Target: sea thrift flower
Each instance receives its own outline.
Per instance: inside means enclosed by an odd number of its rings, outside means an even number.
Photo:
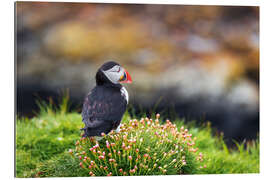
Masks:
[[[69,149],[69,153],[72,154],[73,152],[73,150],[71,149]]]
[[[83,163],[81,162],[80,161],[79,166],[83,168]]]
[[[130,172],[131,173],[135,173],[135,169],[131,169]]]
[[[103,131],[101,134],[101,136],[105,136],[106,135]]]
[[[99,156],[99,159],[104,159],[106,157],[102,156]]]
[[[108,141],[106,141],[106,147],[109,148],[110,148],[110,145]]]
[[[144,156],[146,159],[149,155],[148,154],[144,154]]]
[[[163,171],[164,175],[167,171],[165,168]]]
[[[199,149],[195,147],[195,141],[191,134],[188,133],[188,130],[183,127],[177,129],[176,125],[167,119],[165,123],[159,124],[160,115],[156,113],[156,119],[143,118],[139,121],[135,119],[130,120],[128,123],[122,123],[121,127],[121,132],[119,133],[112,132],[107,135],[103,134],[104,138],[100,145],[98,141],[94,139],[89,138],[81,138],[74,149],[74,156],[79,157],[80,161],[81,167],[85,166],[92,173],[88,172],[90,176],[94,175],[93,171],[99,175],[104,172],[109,176],[114,174],[112,172],[118,171],[118,175],[141,175],[146,174],[150,175],[159,171],[159,174],[167,174],[167,172],[171,172],[173,168],[180,172],[184,171],[180,168],[190,162],[185,160],[186,159],[185,154],[194,153]],[[201,153],[196,156],[197,160],[202,161],[203,154]],[[125,172],[121,167],[131,167]],[[147,138],[146,143],[148,147],[145,147],[144,137]],[[161,144],[166,144],[166,148],[162,148]],[[73,154],[73,151],[69,149],[69,153]],[[142,150],[138,148],[143,148],[144,153],[142,154]],[[145,136],[148,132],[149,137]],[[206,166],[201,165],[205,169]],[[145,120],[147,124],[145,126]],[[135,159],[133,164],[133,158]],[[121,165],[119,167],[117,163]],[[88,155],[86,152],[87,149]]]

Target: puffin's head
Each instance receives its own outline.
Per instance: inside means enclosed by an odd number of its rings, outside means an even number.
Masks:
[[[113,61],[109,61],[109,62],[104,63],[99,69],[96,75],[96,81],[97,85],[101,85],[107,83],[119,84],[120,83],[132,83],[132,81],[131,77],[127,71],[117,63]]]

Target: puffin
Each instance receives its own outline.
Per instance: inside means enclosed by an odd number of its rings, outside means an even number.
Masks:
[[[120,128],[120,124],[123,116],[126,110],[129,98],[128,92],[124,86],[122,86],[122,83],[132,83],[131,77],[127,70],[122,67],[121,65],[113,61],[109,61],[105,63],[98,69],[95,77],[96,81],[96,85],[87,95],[84,100],[82,111],[82,122],[86,125],[82,129],[84,132],[82,136],[85,137],[93,137],[97,140],[102,139],[102,133],[107,134],[113,130],[119,132]]]

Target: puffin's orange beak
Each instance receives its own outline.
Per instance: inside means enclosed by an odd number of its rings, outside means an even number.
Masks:
[[[128,73],[129,72],[124,69],[124,76],[123,74],[120,78],[120,82],[123,83],[132,83],[132,80],[130,74]]]

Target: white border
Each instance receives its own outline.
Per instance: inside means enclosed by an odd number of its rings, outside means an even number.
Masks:
[[[270,86],[270,62],[269,64],[270,58],[269,52],[270,48],[270,37],[269,20],[270,14],[269,1],[265,0],[202,0],[139,0],[94,0],[90,1],[86,0],[82,0],[78,2],[96,2],[115,3],[121,3],[154,4],[177,4],[200,5],[231,5],[260,6],[260,123],[261,165],[260,174],[223,175],[196,175],[174,176],[166,176],[166,178],[179,179],[211,179],[243,179],[251,179],[258,178],[263,179],[267,176],[269,176],[270,151],[269,146],[270,139],[269,134],[270,122],[269,113],[270,105],[269,100]],[[1,178],[6,179],[14,179],[14,173],[14,110],[14,21],[14,1],[10,0],[1,0],[1,11],[0,20],[1,26],[1,61],[0,59],[1,74],[0,78],[1,86],[0,98],[1,102],[0,110],[1,114],[1,123],[0,128],[1,136],[1,167]],[[138,177],[121,177],[120,179],[160,179],[164,179],[164,176],[142,176]],[[57,0],[57,2],[77,2],[74,0]],[[98,177],[90,179],[104,179],[107,177]],[[119,177],[111,177],[108,179],[119,179]],[[61,178],[49,178],[50,180],[59,179]],[[46,0],[50,2],[54,2],[56,1]],[[66,179],[75,179],[73,178],[63,178]],[[78,179],[86,179],[84,178],[75,178]]]

